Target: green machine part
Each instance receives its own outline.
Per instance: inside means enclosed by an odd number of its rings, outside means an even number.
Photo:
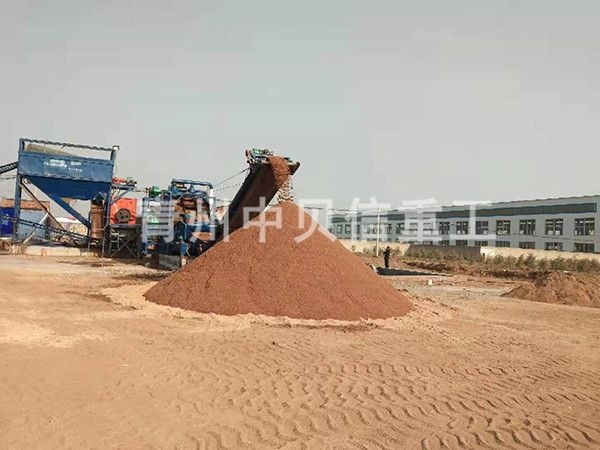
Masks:
[[[149,197],[154,198],[158,197],[161,194],[162,190],[157,186],[153,186],[148,189],[148,193]]]

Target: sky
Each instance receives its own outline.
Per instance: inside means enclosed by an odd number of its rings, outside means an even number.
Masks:
[[[362,1],[125,1],[0,1],[0,164],[16,160],[19,137],[35,138],[103,146],[120,145],[117,174],[137,178],[140,187],[155,185],[166,187],[173,177],[219,182],[246,167],[244,148],[268,148],[302,163],[294,180],[297,198],[331,199],[337,208],[349,207],[354,197],[399,205],[402,201],[435,198],[441,205],[457,201],[495,201],[597,194],[600,159],[600,26],[600,3],[593,1],[516,0]],[[1,181],[0,195],[13,196],[14,181]],[[234,196],[235,187],[222,195]]]

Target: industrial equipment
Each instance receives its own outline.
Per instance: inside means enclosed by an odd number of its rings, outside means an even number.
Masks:
[[[170,261],[170,266],[179,267],[189,258],[196,257],[215,243],[245,224],[244,220],[250,220],[260,214],[278,192],[278,188],[269,158],[274,155],[272,151],[264,149],[246,150],[248,173],[236,195],[229,205],[219,205],[215,198],[213,184],[209,182],[174,179],[168,189],[162,191],[155,186],[147,190],[147,195],[142,201],[142,253],[157,255],[161,261]],[[284,158],[288,164],[291,174],[295,173],[300,164],[288,158]]]
[[[50,207],[49,202],[42,202],[42,207],[33,201],[21,200],[21,219],[41,225],[49,225],[47,215],[44,209]],[[2,217],[0,231],[0,237],[6,240],[12,240],[14,219],[14,199],[0,199],[0,214]],[[26,242],[32,239],[43,238],[45,234],[38,228],[29,226],[24,223],[20,224],[18,238]]]
[[[80,214],[71,204],[70,200],[101,200],[107,204],[107,211],[110,204],[114,166],[116,155],[116,149],[47,141],[24,139],[20,139],[19,147],[15,194],[15,230],[18,229],[18,220],[20,216],[20,201],[24,189],[34,200],[38,200],[26,183],[33,185],[89,229],[91,225],[88,219]],[[87,156],[79,156],[75,153],[80,151],[93,152],[108,155],[108,158],[94,158]]]
[[[136,190],[136,181],[130,178],[118,178],[113,175],[118,147],[101,147],[21,138],[19,142],[18,161],[0,166],[0,175],[16,169],[14,214],[1,213],[0,221],[13,223],[13,242],[19,242],[18,226],[27,227],[48,241],[80,246],[97,246],[105,257],[151,255],[174,256],[179,262],[197,256],[262,212],[282,186],[278,186],[270,159],[275,155],[266,149],[252,149],[245,152],[248,168],[238,174],[248,173],[230,204],[218,203],[212,182],[174,178],[167,189],[162,190],[156,186],[147,189],[141,205],[141,215],[138,216],[137,199],[124,197]],[[38,190],[85,226],[82,231],[65,228],[53,214],[49,206],[37,197]],[[41,220],[35,221],[21,215],[21,199],[25,192],[43,212]],[[72,205],[74,200],[90,201],[90,210],[87,217]],[[290,174],[294,174],[300,165],[289,158],[282,158],[288,164]]]
[[[243,226],[246,220],[250,220],[259,215],[262,211],[271,201],[279,190],[269,158],[275,155],[269,149],[253,149],[245,151],[249,170],[243,183],[228,208],[227,215],[217,233],[217,241]],[[288,157],[283,158],[288,164],[290,175],[294,174],[300,166],[300,162],[295,162]]]
[[[213,239],[216,221],[213,185],[209,182],[183,179],[173,179],[170,185],[166,190],[160,191],[154,187],[148,189],[147,196],[142,199],[142,253],[194,257],[200,254]]]
[[[94,245],[105,250],[111,251],[112,228],[114,224],[110,220],[111,204],[136,188],[132,179],[113,179],[115,162],[118,146],[112,148],[21,138],[19,142],[18,161],[0,166],[0,174],[13,170],[17,170],[13,214],[3,214],[1,220],[13,222],[13,242],[23,242],[18,227],[25,226],[41,231],[45,240],[80,246],[89,246]],[[47,203],[40,200],[38,192],[42,193],[82,224],[84,232],[75,232],[66,229],[54,215]],[[45,212],[43,220],[33,223],[21,214],[22,194],[26,194]],[[78,200],[89,201],[91,205],[90,213],[87,217],[72,205]]]

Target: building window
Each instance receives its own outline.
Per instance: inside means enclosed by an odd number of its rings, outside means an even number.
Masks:
[[[535,219],[528,219],[526,220],[520,220],[519,225],[519,234],[522,235],[534,235],[535,233],[536,223]]]
[[[389,236],[392,232],[392,224],[390,223],[386,223],[385,226],[385,233]]]
[[[441,240],[440,243],[440,245],[444,246],[448,246],[450,245],[450,241],[448,240]]]
[[[337,234],[341,234],[343,230],[343,225],[339,224],[336,227],[336,232]]]
[[[575,252],[594,253],[595,251],[595,245],[592,243],[575,243],[574,246],[574,250]]]
[[[525,241],[527,242],[519,242],[519,248],[524,249],[535,249],[535,242],[529,242]]]
[[[360,235],[361,231],[361,226],[362,225],[358,224],[356,226],[356,234],[359,235]]]
[[[511,247],[510,246],[510,241],[496,241],[496,247],[501,248]]]
[[[547,219],[545,222],[545,234],[548,235],[563,235],[563,226],[564,222],[563,219]]]
[[[409,225],[407,232],[408,235],[415,236],[418,234],[418,223],[414,222],[410,222]]]
[[[475,246],[486,247],[488,246],[488,241],[475,241]]]
[[[346,234],[350,234],[351,232],[351,224],[346,224],[345,227],[345,232]]]
[[[454,245],[459,246],[466,246],[468,245],[468,241],[466,240],[456,240],[456,244]]]
[[[404,234],[405,226],[404,222],[399,222],[397,223],[396,224],[396,234],[399,235]]]
[[[579,219],[575,219],[575,235],[580,236],[584,235],[587,236],[593,236],[595,233],[595,218],[581,218]]]
[[[450,234],[450,222],[439,222],[439,233],[442,235],[446,235]]]
[[[511,228],[511,224],[510,220],[497,220],[496,223],[496,234],[499,235],[510,235]]]
[[[563,246],[562,242],[546,242],[545,245],[545,250],[556,251],[561,251],[563,250]]]
[[[488,234],[489,230],[489,222],[487,221],[476,221],[476,234],[479,235],[483,235]]]
[[[467,235],[469,232],[469,222],[467,221],[458,221],[456,224],[456,234],[463,235]]]

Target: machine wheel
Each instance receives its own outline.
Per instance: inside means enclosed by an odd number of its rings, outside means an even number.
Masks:
[[[127,209],[122,208],[124,209],[120,209],[115,213],[114,218],[117,223],[127,223],[130,221],[131,217],[131,212]]]

